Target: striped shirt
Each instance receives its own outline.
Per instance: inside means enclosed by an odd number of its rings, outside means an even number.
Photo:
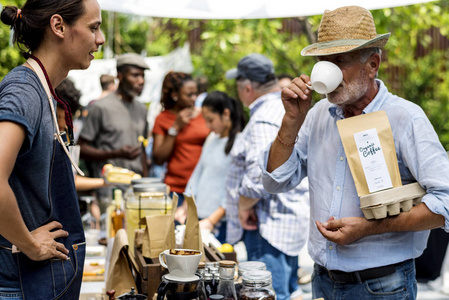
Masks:
[[[308,185],[306,181],[294,189],[286,193],[276,194],[270,194],[262,187],[262,171],[257,162],[261,151],[275,139],[285,113],[280,96],[280,92],[272,92],[258,98],[249,106],[251,118],[247,125],[235,142],[230,154],[231,162],[228,168],[226,184],[227,188],[227,209],[226,213],[227,221],[227,242],[234,244],[242,239],[243,230],[238,219],[238,203],[240,195],[251,198],[259,199],[256,205],[256,213],[258,218],[260,235],[274,247],[285,254],[293,256],[297,255],[306,242],[309,223]]]

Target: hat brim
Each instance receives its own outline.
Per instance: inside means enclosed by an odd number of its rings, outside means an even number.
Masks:
[[[321,56],[330,55],[349,52],[366,48],[377,47],[381,48],[385,46],[389,38],[391,33],[387,33],[385,34],[377,35],[377,37],[373,39],[369,40],[359,40],[353,39],[331,41],[329,42],[315,43],[304,48],[301,52],[301,56]]]
[[[236,68],[228,70],[225,74],[226,79],[236,79],[238,76],[238,70],[239,69]]]
[[[150,67],[145,63],[126,62],[121,62],[123,63],[117,64],[117,67],[130,66],[138,68],[145,70],[150,70]]]

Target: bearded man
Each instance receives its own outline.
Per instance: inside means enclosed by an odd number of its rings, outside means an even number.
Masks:
[[[92,164],[92,172],[91,177],[100,177],[102,167],[108,163],[118,167],[126,168],[144,176],[147,172],[145,152],[138,136],[148,137],[147,110],[145,105],[134,99],[141,95],[144,85],[144,71],[149,68],[142,56],[132,53],[122,54],[117,59],[117,77],[120,83],[116,92],[111,93],[102,99],[94,102],[88,108],[89,112],[82,129],[78,143],[81,148],[81,157]]]
[[[381,60],[381,48],[386,44],[390,34],[377,34],[373,18],[369,11],[360,7],[352,6],[324,12],[318,33],[318,42],[303,49],[302,56],[315,56],[320,61],[329,61],[338,66],[343,74],[343,80],[339,86],[311,108],[312,93],[310,76],[304,74],[294,80],[282,93],[283,105],[286,111],[276,139],[262,154],[259,161],[263,171],[263,183],[267,191],[273,193],[285,192],[296,187],[304,177],[308,176],[310,197],[310,216],[315,225],[310,227],[309,242],[309,252],[315,263],[312,284],[312,298],[337,299],[416,299],[417,294],[414,261],[424,251],[430,229],[440,227],[449,232],[449,161],[435,131],[422,109],[413,103],[390,93],[385,85],[377,76]],[[366,220],[360,207],[360,202],[336,123],[340,120],[376,111],[385,111],[391,125],[402,184],[418,182],[426,192],[420,203],[407,212],[380,220]]]

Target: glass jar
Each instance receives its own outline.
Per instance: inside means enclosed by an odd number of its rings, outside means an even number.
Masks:
[[[244,272],[256,270],[266,270],[266,265],[264,262],[256,261],[246,261],[238,264],[238,277],[236,281],[235,282],[236,291],[238,299],[240,299],[240,291],[243,285],[242,282],[242,276]]]
[[[150,215],[162,215],[171,213],[172,206],[172,202],[167,193],[167,185],[163,183],[154,183],[150,184],[136,184],[132,186],[132,193],[126,192],[125,218],[126,228],[129,244],[129,248],[134,250],[135,230],[145,227],[140,224],[141,219]]]
[[[238,274],[241,279],[243,273],[247,271],[260,270],[266,270],[266,265],[264,262],[256,261],[245,261],[247,262],[242,262],[238,264]]]
[[[234,283],[234,279],[236,264],[234,261],[224,260],[219,262],[219,274],[220,278],[217,290],[217,294],[223,295],[223,300],[237,300],[237,297]]]
[[[276,295],[274,290],[272,286],[272,281],[271,272],[266,270],[257,270],[251,271],[244,272],[242,276],[242,281],[243,285],[240,292],[241,296],[240,300],[276,300]]]
[[[163,183],[162,179],[161,178],[151,177],[142,177],[144,178],[136,179],[131,180],[131,185],[134,186],[140,184],[154,184]]]

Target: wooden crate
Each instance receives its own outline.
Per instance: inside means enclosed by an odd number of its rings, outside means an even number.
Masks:
[[[151,259],[142,256],[141,250],[135,249],[135,255],[137,263],[139,270],[139,276],[137,276],[136,282],[137,288],[139,293],[146,295],[150,297],[156,293],[159,285],[162,279],[162,276],[168,273],[168,270],[161,266],[159,262],[159,257]],[[212,246],[208,246],[203,243],[206,261],[232,260],[237,262],[235,252],[227,253],[222,253]]]
[[[237,257],[236,252],[232,252],[224,253],[220,252],[217,248],[211,245],[207,246],[206,244],[203,244],[204,252],[206,260],[211,262],[223,260],[231,260],[237,262]]]
[[[160,265],[158,258],[148,259],[150,258],[143,257],[142,253],[138,250],[135,251],[136,256],[136,260],[139,268],[140,278],[136,283],[138,287],[139,293],[149,296],[150,294],[151,296],[155,294],[161,281],[162,276],[168,273],[168,271]]]

